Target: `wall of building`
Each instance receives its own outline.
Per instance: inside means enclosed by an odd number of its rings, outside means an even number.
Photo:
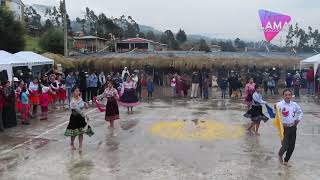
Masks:
[[[24,8],[23,4],[20,3],[20,1],[15,1],[13,0],[9,1],[7,0],[6,2],[6,6],[9,7],[10,10],[14,13],[16,20],[22,21],[23,20],[23,16]]]

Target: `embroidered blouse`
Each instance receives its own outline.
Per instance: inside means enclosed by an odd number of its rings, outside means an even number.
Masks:
[[[107,88],[106,88],[102,94],[98,96],[97,95],[97,100],[103,99],[104,98],[113,97],[118,98],[119,96],[117,90],[114,88],[111,89]]]
[[[128,82],[124,82],[121,90],[121,93],[123,93],[125,89],[135,89],[136,87],[134,82],[130,81],[128,84]]]
[[[32,94],[37,95],[39,92],[38,93],[39,89],[39,84],[37,83],[30,82],[29,86],[29,90]]]
[[[78,113],[83,117],[86,117],[84,112],[83,111],[84,107],[85,109],[85,103],[82,98],[79,98],[78,100],[74,98],[72,98],[70,103],[70,107],[71,109],[76,111]]]

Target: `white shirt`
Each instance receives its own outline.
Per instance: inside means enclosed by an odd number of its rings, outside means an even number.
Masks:
[[[268,103],[262,99],[262,95],[260,93],[256,92],[254,92],[253,97],[253,105],[258,106],[262,105]]]
[[[277,108],[279,109],[281,117],[283,123],[288,124],[293,124],[295,120],[299,120],[298,121],[302,120],[303,114],[303,113],[300,107],[296,102],[290,101],[290,103],[287,103],[283,100],[277,103]]]

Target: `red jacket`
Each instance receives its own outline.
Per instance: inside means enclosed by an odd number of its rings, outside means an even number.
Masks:
[[[307,77],[306,75],[308,81],[314,81],[314,70],[313,69],[309,69],[307,73]]]

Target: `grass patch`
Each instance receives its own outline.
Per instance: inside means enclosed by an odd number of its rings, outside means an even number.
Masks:
[[[32,51],[38,53],[42,53],[43,51],[40,47],[39,45],[40,37],[34,37],[27,35],[25,36],[26,44],[25,49],[23,50],[28,51]]]

